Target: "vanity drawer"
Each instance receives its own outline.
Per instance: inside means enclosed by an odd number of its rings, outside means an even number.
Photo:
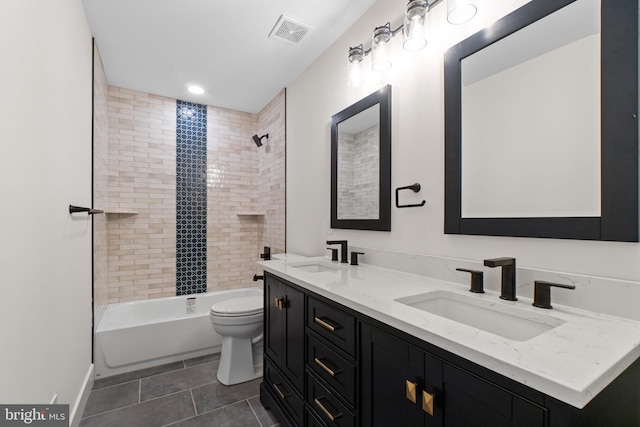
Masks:
[[[319,300],[309,297],[307,314],[308,312],[307,327],[308,327],[352,356],[355,356],[356,326],[356,321],[354,316],[350,315],[343,311]]]
[[[305,426],[310,427],[326,427],[326,425],[321,421],[318,418],[310,409],[307,409],[306,416],[307,417]]]
[[[303,425],[304,415],[304,402],[294,391],[293,387],[287,382],[275,367],[273,367],[265,358],[264,374],[264,378],[270,390],[282,407],[286,409],[291,417],[295,420],[296,424]]]
[[[307,366],[312,370],[330,386],[334,388],[350,405],[355,406],[355,368],[353,364],[326,345],[308,333],[307,348]]]
[[[323,422],[330,427],[351,427],[355,426],[355,415],[336,397],[309,371],[307,371],[307,400],[308,404]]]

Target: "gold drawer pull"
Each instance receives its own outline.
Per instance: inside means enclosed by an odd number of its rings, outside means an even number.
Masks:
[[[278,384],[273,383],[272,385],[273,387],[276,391],[280,397],[282,399],[286,399],[287,396],[283,393],[277,385]]]
[[[408,380],[406,380],[406,398],[413,403],[417,403],[417,384]]]
[[[318,358],[314,358],[314,362],[319,366],[326,372],[333,377],[340,372],[342,371],[340,370],[332,371],[334,370],[332,370]]]
[[[339,413],[335,415],[331,414],[319,400],[323,398],[324,397],[314,398],[314,402],[319,409],[333,422],[343,414]]]
[[[275,300],[274,305],[281,311],[283,310],[284,304],[284,300],[281,298],[275,298]]]
[[[423,397],[422,402],[422,410],[432,416],[434,415],[434,401],[435,395],[429,393],[425,391],[423,391],[422,396]]]
[[[337,328],[338,330],[339,328],[339,326],[334,326],[321,319],[317,317],[314,317],[314,322],[318,324],[324,328],[332,332],[335,332]]]

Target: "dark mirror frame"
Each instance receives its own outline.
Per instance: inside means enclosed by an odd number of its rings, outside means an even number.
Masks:
[[[391,86],[387,85],[334,115],[331,120],[331,228],[387,231],[391,231],[391,102]],[[337,214],[337,203],[338,191],[337,187],[338,157],[338,124],[377,104],[380,106],[379,113],[379,148],[380,152],[379,177],[379,212],[378,219],[338,219]]]
[[[527,4],[488,27],[449,49],[445,55],[445,234],[508,236],[638,242],[638,0],[601,0],[601,217],[487,218],[462,218],[461,213],[461,64],[462,59],[575,1],[571,0],[533,0]]]

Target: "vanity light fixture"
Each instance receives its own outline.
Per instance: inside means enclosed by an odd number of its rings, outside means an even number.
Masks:
[[[389,43],[393,37],[402,30],[403,34],[403,47],[406,51],[413,52],[421,50],[427,45],[426,30],[427,17],[432,8],[444,0],[408,0],[403,23],[400,27],[392,30],[390,22],[375,28],[372,36],[370,49],[365,49],[363,44],[348,48],[348,65],[347,82],[349,86],[358,87],[364,82],[363,67],[362,63],[368,54],[372,53],[372,70],[377,71],[387,71],[393,66],[389,54]],[[453,24],[462,24],[473,18],[477,11],[477,0],[447,0],[448,21]]]
[[[347,75],[347,82],[349,86],[355,87],[359,87],[364,83],[363,66],[362,62],[363,62],[365,55],[362,43],[358,46],[349,48],[348,62]]]
[[[375,71],[387,71],[393,66],[389,56],[389,48],[388,44],[393,36],[389,21],[384,26],[376,27],[373,34],[372,41],[372,69]]]
[[[425,31],[425,23],[428,10],[428,4],[426,0],[410,0],[404,16],[403,35],[404,40],[403,45],[404,49],[411,52],[419,51],[426,46],[427,42]]]
[[[447,18],[448,22],[455,25],[459,25],[467,22],[475,16],[477,12],[477,0],[447,0],[448,5],[447,12]]]

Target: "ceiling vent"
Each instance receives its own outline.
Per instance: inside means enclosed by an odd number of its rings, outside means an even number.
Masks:
[[[289,43],[298,44],[311,29],[312,28],[308,25],[284,15],[282,14],[269,35],[270,38],[281,40],[285,41]]]

